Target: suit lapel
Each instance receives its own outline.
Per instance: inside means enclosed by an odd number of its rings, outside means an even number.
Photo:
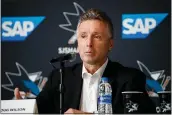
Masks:
[[[73,73],[75,77],[74,80],[75,78],[74,90],[72,96],[73,94],[72,98],[73,97],[71,104],[71,108],[78,109],[79,109],[80,101],[82,90],[82,85],[83,81],[82,76],[82,64],[80,64],[77,66],[76,67],[73,71]]]
[[[112,96],[113,98],[116,94],[118,86],[117,87],[118,81],[117,80],[119,76],[118,73],[119,70],[121,66],[119,63],[113,62],[112,62],[109,60],[105,70],[103,74],[103,77],[107,77],[109,80],[109,82],[112,88]]]
[[[117,64],[113,62],[110,61],[112,60],[109,60],[104,72],[102,77],[106,77],[109,78],[109,83],[112,83],[117,76],[118,68],[119,70],[118,64]]]

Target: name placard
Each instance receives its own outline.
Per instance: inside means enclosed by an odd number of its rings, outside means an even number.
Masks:
[[[33,114],[37,114],[38,112],[37,106],[36,99],[24,99],[20,100],[1,100],[1,114],[4,113],[22,113]]]

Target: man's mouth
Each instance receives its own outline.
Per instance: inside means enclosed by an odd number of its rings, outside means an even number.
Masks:
[[[94,52],[88,51],[86,51],[85,54],[92,54]]]

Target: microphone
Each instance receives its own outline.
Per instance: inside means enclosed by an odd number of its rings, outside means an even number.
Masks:
[[[68,54],[58,57],[54,58],[50,60],[50,63],[61,62],[70,61],[68,62],[73,62],[76,58],[76,53],[68,53]]]

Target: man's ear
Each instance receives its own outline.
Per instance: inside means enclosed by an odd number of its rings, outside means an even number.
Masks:
[[[114,40],[112,39],[110,39],[110,42],[109,51],[113,48],[114,44]]]

